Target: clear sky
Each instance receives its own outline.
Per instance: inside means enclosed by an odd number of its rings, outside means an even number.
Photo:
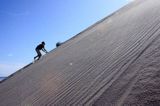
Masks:
[[[20,68],[34,60],[32,58],[36,55],[35,48],[42,41],[46,41],[46,49],[49,51],[55,48],[56,42],[62,42],[67,40],[74,36],[88,27],[107,16],[115,11],[119,9],[133,0],[0,0],[0,43],[1,41],[0,49],[1,47],[0,54],[0,76],[7,76],[16,71]]]

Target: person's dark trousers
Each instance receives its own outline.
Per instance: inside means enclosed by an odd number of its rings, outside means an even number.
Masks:
[[[40,50],[39,49],[35,49],[37,53],[37,56],[33,58],[36,59],[38,57],[37,61],[38,60],[39,60],[42,55],[41,54]]]

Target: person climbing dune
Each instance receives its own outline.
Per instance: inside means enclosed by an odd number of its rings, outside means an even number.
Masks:
[[[56,43],[56,47],[58,47],[62,45],[64,43],[58,42]]]
[[[34,59],[35,61],[37,57],[38,59],[36,60],[39,60],[40,59],[42,55],[40,51],[42,50],[43,52],[48,53],[46,49],[45,48],[45,42],[44,41],[36,47],[35,50],[37,52],[37,56],[34,57]]]

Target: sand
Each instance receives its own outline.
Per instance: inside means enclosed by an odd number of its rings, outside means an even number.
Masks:
[[[22,69],[0,84],[0,106],[160,106],[160,35],[160,0],[137,0],[98,22],[64,43],[44,56],[38,61]]]

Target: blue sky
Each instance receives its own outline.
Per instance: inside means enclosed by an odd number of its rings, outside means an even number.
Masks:
[[[33,57],[36,55],[35,48],[42,41],[46,41],[46,49],[49,51],[55,48],[56,42],[62,42],[67,40],[74,36],[88,27],[93,24],[100,20],[127,4],[134,0],[0,0],[0,40],[1,44],[0,46],[1,50],[0,61],[0,76],[7,76],[14,72],[25,65],[33,61]]]

